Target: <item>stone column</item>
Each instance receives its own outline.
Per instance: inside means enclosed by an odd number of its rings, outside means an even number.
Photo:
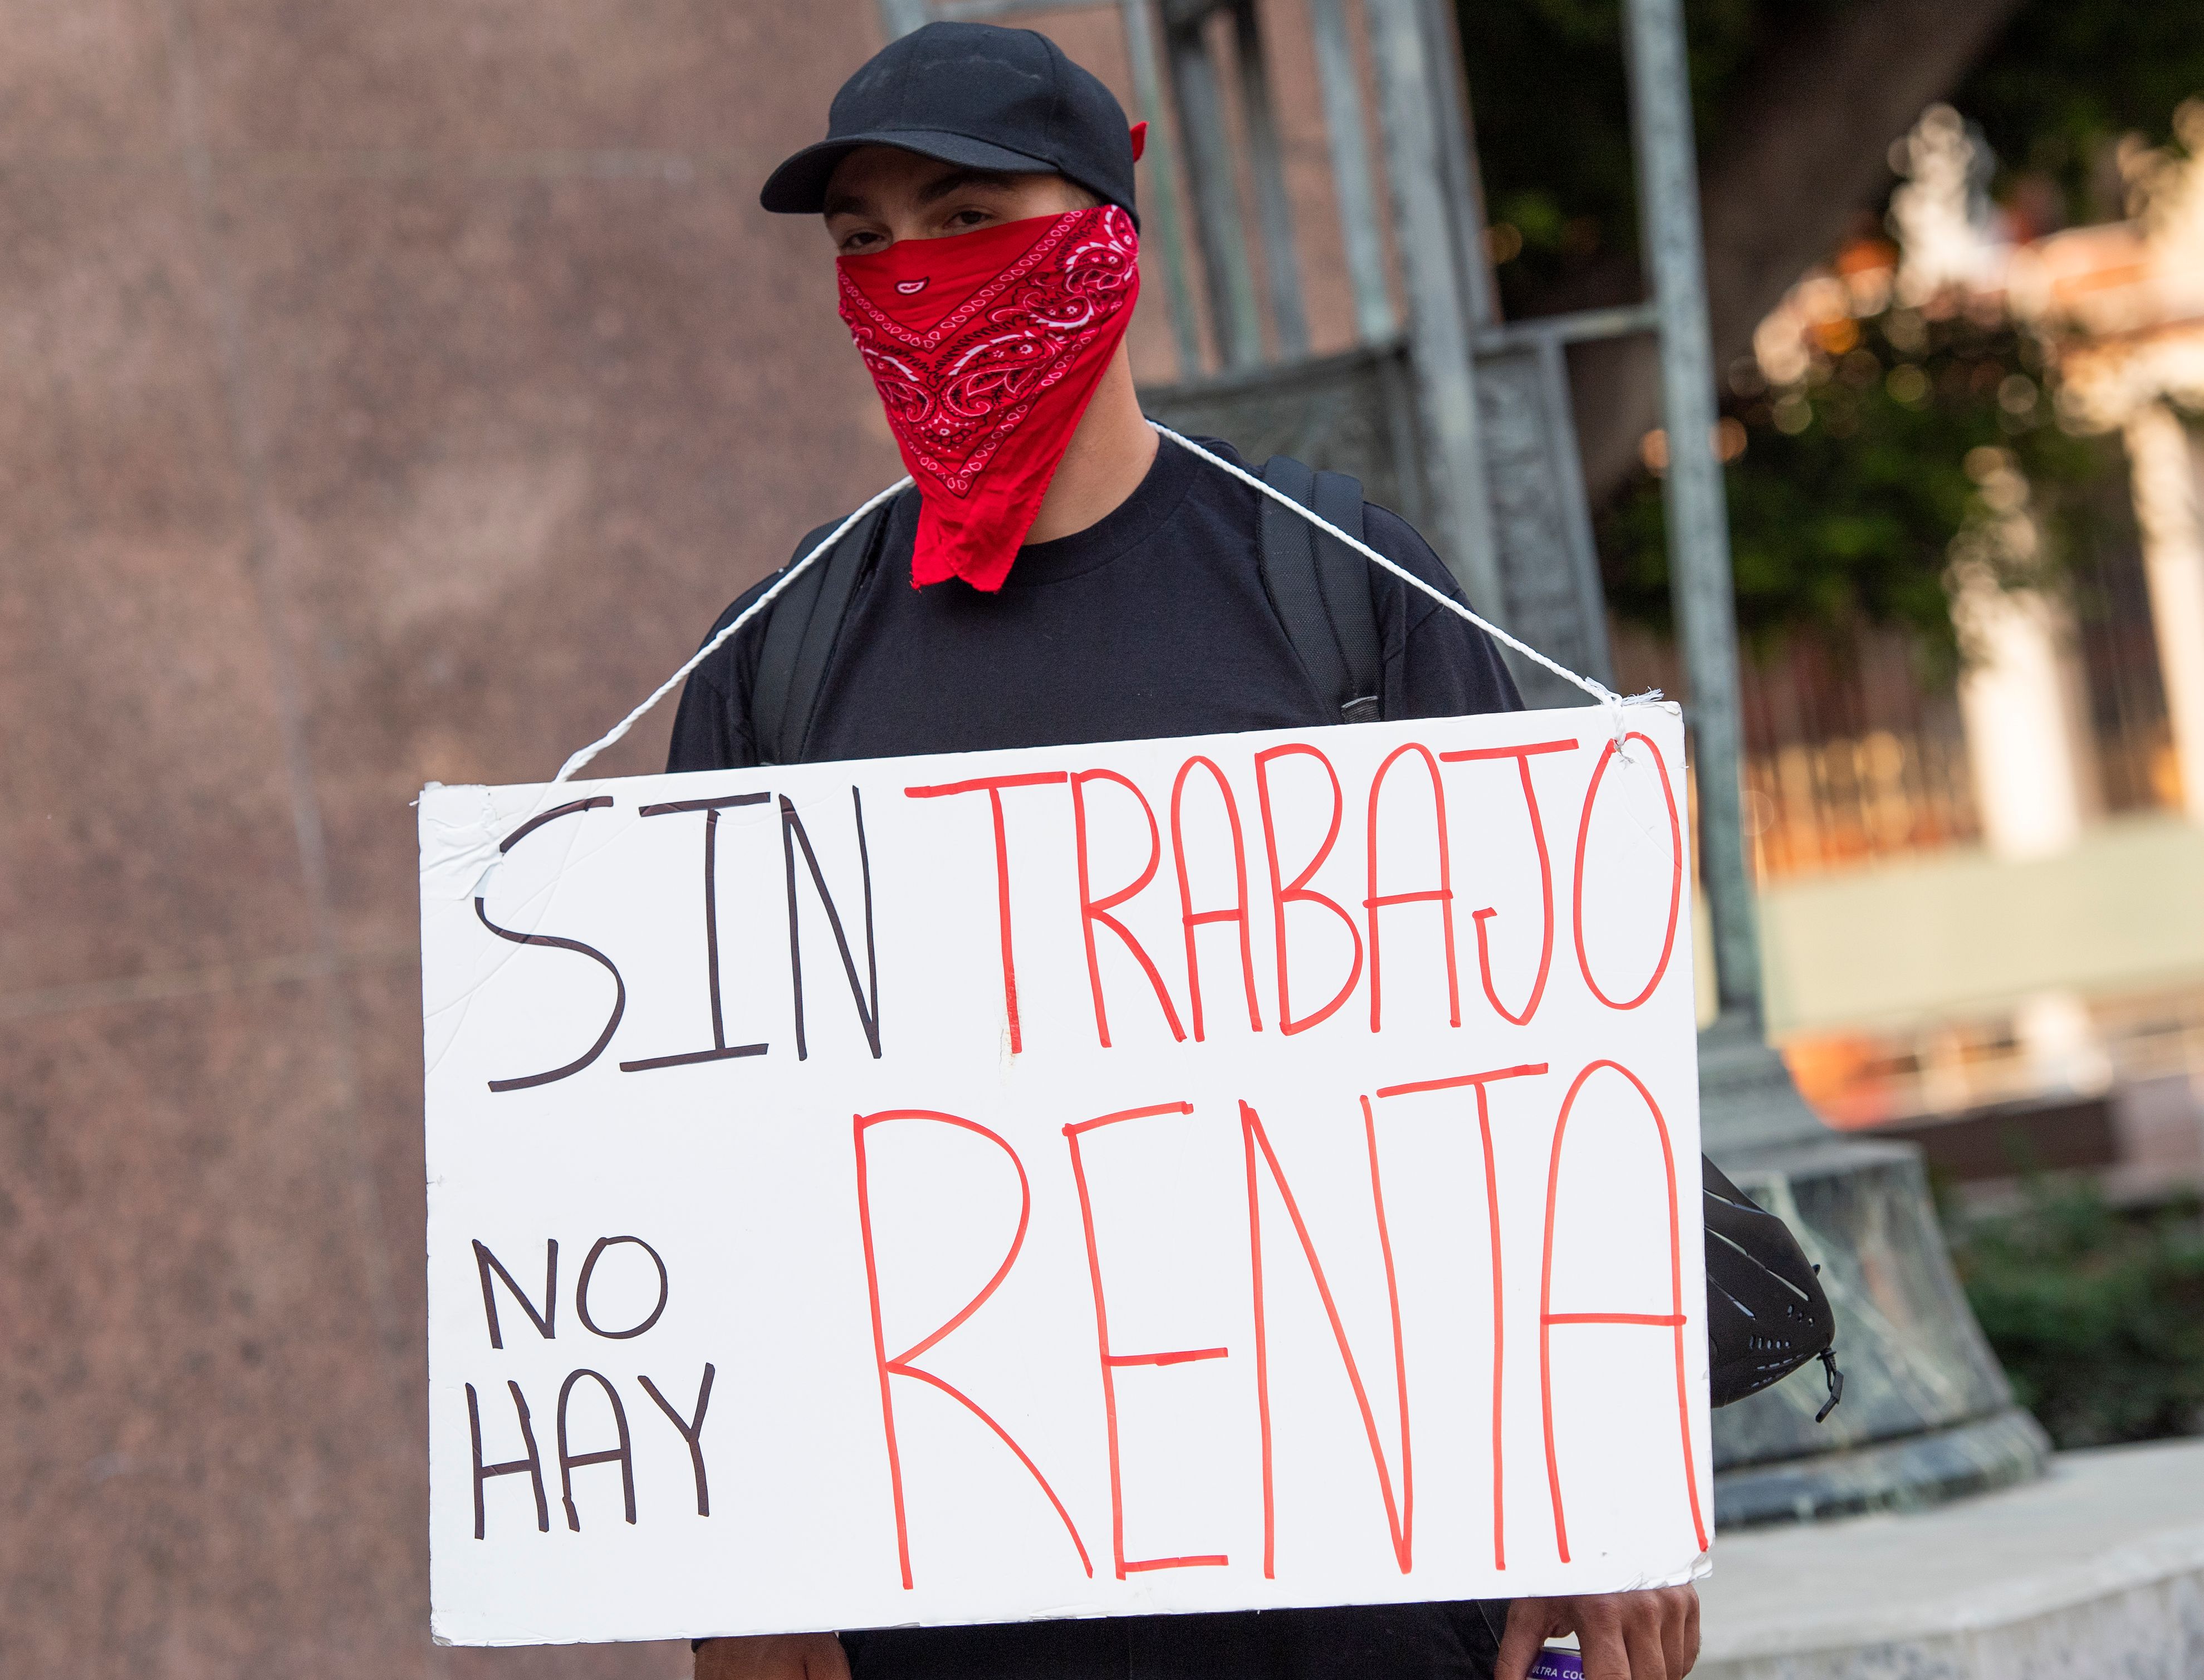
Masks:
[[[2199,478],[2204,476],[2204,455],[2170,405],[2155,400],[2136,409],[2123,428],[2141,536],[2160,669],[2185,811],[2193,821],[2204,822],[2204,511]]]
[[[2039,557],[2041,537],[2029,506],[2029,486],[2006,452],[1982,448],[1969,456],[1968,469],[1978,483],[1984,512],[1955,541],[1946,583],[1964,660],[1958,696],[1985,842],[1994,855],[2011,859],[2042,858],[2068,850],[2101,806],[2094,752],[2071,612],[2059,595],[2024,583]]]
[[[2051,856],[2071,848],[2097,803],[2092,744],[2083,724],[2080,685],[2073,656],[2071,621],[2062,602],[2036,589],[2006,588],[1981,565],[1961,565],[1953,572],[1952,611],[1969,663],[1959,680],[1960,707],[1985,842],[1994,854],[2013,860]]]

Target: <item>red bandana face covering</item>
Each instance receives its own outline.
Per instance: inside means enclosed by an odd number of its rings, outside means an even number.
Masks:
[[[1124,210],[1108,205],[940,238],[899,240],[883,253],[839,259],[840,311],[875,382],[905,464],[922,494],[911,579],[918,588],[957,576],[985,592],[1001,589],[1075,429],[1129,322],[1138,290],[1137,234]]]

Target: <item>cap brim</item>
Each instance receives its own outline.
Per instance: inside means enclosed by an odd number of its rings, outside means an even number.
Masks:
[[[827,185],[836,167],[850,153],[868,146],[890,146],[954,164],[1008,173],[1058,173],[1057,166],[1047,161],[963,135],[942,131],[883,130],[821,141],[794,153],[772,173],[761,192],[760,201],[765,210],[785,214],[820,214],[824,212]]]

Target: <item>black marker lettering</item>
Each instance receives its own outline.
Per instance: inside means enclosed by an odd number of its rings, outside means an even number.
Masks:
[[[693,1417],[686,1422],[648,1375],[639,1375],[638,1381],[650,1399],[656,1404],[683,1437],[691,1458],[696,1494],[696,1512],[701,1517],[710,1515],[706,1466],[701,1446],[701,1433],[714,1378],[714,1367],[708,1361],[704,1366]]]
[[[503,1346],[491,1280],[492,1270],[500,1277],[543,1338],[554,1339],[555,1329],[558,1245],[555,1239],[547,1239],[545,1307],[540,1314],[508,1270],[478,1239],[471,1243],[477,1260],[490,1342],[495,1350]]]
[[[599,1372],[584,1369],[573,1371],[562,1385],[557,1406],[556,1429],[562,1484],[562,1501],[569,1529],[578,1532],[581,1527],[578,1513],[572,1496],[572,1469],[618,1461],[622,1470],[625,1522],[633,1525],[637,1519],[630,1435],[622,1405],[612,1383]],[[569,1399],[575,1384],[584,1376],[596,1381],[609,1400],[619,1444],[616,1448],[577,1455],[569,1452],[567,1418]]]
[[[622,1340],[637,1337],[652,1328],[663,1313],[668,1299],[668,1275],[664,1262],[655,1249],[638,1237],[629,1235],[599,1239],[584,1260],[577,1285],[577,1310],[586,1329],[604,1339]],[[603,1330],[592,1320],[588,1305],[589,1289],[595,1266],[607,1248],[622,1243],[637,1245],[651,1257],[658,1271],[659,1292],[657,1301],[650,1314],[631,1329],[614,1331]]]
[[[761,791],[709,799],[667,802],[642,807],[640,814],[645,818],[698,811],[705,813],[703,883],[708,976],[714,1046],[707,1050],[622,1062],[619,1066],[626,1073],[762,1055],[768,1050],[765,1043],[731,1046],[726,1042],[723,1015],[716,902],[716,831],[721,808],[763,803],[771,795]]]
[[[877,968],[868,856],[858,789],[851,788],[856,838],[860,855],[868,957],[867,980],[861,985],[846,934],[809,839],[791,800],[784,794],[779,801],[783,823],[791,966],[798,1059],[807,1058],[797,889],[796,849],[800,845],[821,902],[826,910],[871,1052],[875,1060],[881,1056]]]
[[[533,1433],[529,1409],[517,1382],[508,1381],[526,1452],[525,1458],[486,1466],[483,1462],[481,1425],[477,1393],[472,1384],[464,1384],[468,1405],[472,1453],[474,1497],[474,1537],[479,1541],[485,1537],[484,1484],[489,1477],[526,1472],[530,1476],[534,1491],[539,1532],[548,1532],[548,1505],[539,1452]],[[561,1428],[563,1435],[564,1396],[562,1392],[560,1409]]]
[[[625,983],[616,966],[602,952],[579,942],[548,935],[519,933],[498,926],[489,920],[482,896],[474,900],[478,918],[492,933],[518,944],[543,946],[571,950],[591,958],[612,974],[616,985],[616,999],[610,1017],[594,1044],[582,1056],[560,1068],[537,1074],[489,1082],[489,1090],[495,1094],[541,1085],[570,1076],[590,1065],[607,1046],[625,1012]],[[509,852],[518,841],[544,825],[563,816],[612,806],[613,801],[608,796],[599,796],[554,808],[523,824],[500,845],[501,853]]]

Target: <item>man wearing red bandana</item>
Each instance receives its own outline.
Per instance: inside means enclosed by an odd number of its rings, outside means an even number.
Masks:
[[[1055,470],[1104,377],[1116,366],[1139,288],[1136,233],[1127,213],[1112,204],[987,225],[957,239],[901,239],[879,254],[844,255],[840,263],[841,312],[874,380],[921,502],[910,581],[920,589],[957,576],[983,592],[1000,589],[1053,483]],[[850,240],[875,237],[869,230],[852,229]]]
[[[1256,492],[1158,435],[1141,413],[1123,340],[1141,289],[1134,168],[1142,138],[1102,84],[1038,33],[975,25],[932,24],[894,43],[858,71],[835,98],[826,139],[786,160],[761,195],[767,210],[822,216],[836,251],[835,301],[877,389],[913,484],[874,525],[839,622],[804,631],[826,660],[803,718],[785,719],[753,624],[698,665],[682,695],[667,769],[705,769],[1324,725],[1341,719],[1297,654],[1262,581]],[[1579,1598],[1080,1620],[699,1641],[698,1680],[1523,1680],[1546,1636],[1579,1633],[1590,1680],[1681,1680],[1697,1654],[1697,1594],[1690,1587]],[[1474,627],[1372,567],[1368,582],[1383,659],[1379,715],[1408,719],[1520,708],[1496,651]],[[1446,568],[1403,520],[1369,506],[1364,540],[1442,591],[1460,596]],[[767,579],[728,607],[722,626],[772,583]],[[839,523],[805,537],[799,559]]]

